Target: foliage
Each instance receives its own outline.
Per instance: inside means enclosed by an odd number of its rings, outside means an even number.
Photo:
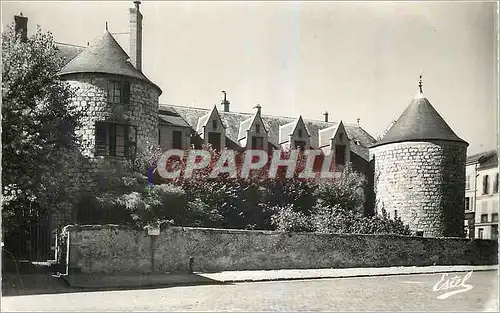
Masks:
[[[164,180],[155,175],[155,184],[149,194],[144,188],[147,182],[144,165],[142,173],[137,171],[135,175],[121,176],[122,182],[114,185],[115,194],[108,192],[107,197],[101,197],[101,203],[105,203],[115,212],[126,212],[130,218],[122,220],[137,226],[168,222],[170,225],[247,229],[262,229],[299,232],[303,231],[327,233],[372,233],[409,234],[409,229],[398,218],[391,220],[386,215],[367,217],[362,214],[363,200],[362,192],[365,182],[364,177],[347,166],[337,178],[331,179],[303,179],[298,176],[304,165],[305,159],[302,155],[292,178],[285,177],[286,168],[279,168],[277,178],[267,178],[269,165],[263,169],[252,172],[248,178],[233,178],[223,173],[216,178],[210,177],[212,170],[221,164],[217,162],[221,154],[207,145],[206,149],[212,157],[207,167],[194,172],[192,176],[184,178],[183,173],[177,178]],[[188,152],[179,159],[170,159],[166,166],[170,171],[178,167],[184,170]],[[155,168],[159,155],[153,151],[144,154]],[[237,170],[241,172],[242,154],[238,154],[236,158]],[[290,151],[282,151],[282,158],[286,158]],[[110,211],[101,207],[101,211]]]
[[[363,204],[364,200],[362,194],[363,188],[366,182],[366,180],[361,174],[354,172],[350,166],[346,166],[343,171],[340,179],[324,180],[320,183],[315,191],[315,195],[321,202],[322,206],[333,207],[331,208],[338,206],[345,210],[354,210],[361,213],[363,212]]]
[[[69,196],[64,192],[67,179],[62,169],[65,162],[72,162],[68,157],[78,140],[74,130],[78,127],[79,114],[71,101],[74,91],[64,82],[58,79],[56,74],[61,67],[61,60],[57,56],[57,49],[50,33],[43,33],[39,27],[35,34],[26,40],[22,40],[11,25],[2,34],[2,181],[3,207],[2,214],[4,230],[10,230],[27,217],[38,215],[44,216],[51,208]]]
[[[276,230],[281,231],[301,232],[304,231],[314,231],[314,229],[311,221],[311,217],[306,215],[302,212],[293,210],[293,205],[289,205],[287,206],[278,208],[276,214],[271,217],[271,223],[276,226]]]

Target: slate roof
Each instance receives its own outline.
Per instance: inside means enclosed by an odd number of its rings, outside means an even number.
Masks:
[[[348,137],[352,140],[356,139],[360,141],[360,145],[351,144],[351,150],[368,161],[368,147],[377,141],[373,137],[360,127],[356,125],[344,124]],[[238,139],[241,122],[252,118],[255,115],[251,113],[227,112],[219,112],[221,118],[226,128],[226,137],[235,143],[238,143]],[[160,111],[165,110],[176,111],[194,130],[197,127],[199,118],[209,113],[211,109],[203,108],[194,108],[185,106],[160,104]],[[265,127],[268,132],[268,139],[269,143],[275,146],[279,147],[279,127],[287,124],[296,122],[297,118],[261,115]],[[318,134],[319,130],[340,124],[336,122],[326,122],[314,120],[303,119],[305,125],[308,131],[311,136],[310,140],[312,148],[318,148],[319,141]]]
[[[318,143],[320,147],[323,146],[327,145],[330,143],[330,139],[332,139],[335,135],[340,125],[340,123],[335,125],[334,125],[324,129],[322,129],[319,135],[319,143]]]
[[[81,52],[86,48],[82,46],[81,46],[65,44],[63,43],[56,43],[57,51],[58,49],[57,55],[61,58],[63,59],[63,66],[64,66],[68,63]]]
[[[280,126],[279,135],[279,144],[290,141],[289,140],[289,135],[293,134],[299,123],[302,119],[302,123],[305,123],[300,115],[296,120],[287,124]],[[311,137],[309,130],[305,126],[307,136]]]
[[[495,153],[481,160],[480,164],[478,167],[478,169],[489,168],[494,167],[498,167],[498,156],[496,152]]]
[[[161,90],[157,85],[153,83],[140,71],[135,68],[129,61],[129,57],[111,34],[106,29],[103,34],[96,39],[73,58],[60,70],[59,75],[65,75],[79,73],[102,73],[125,76],[135,78],[147,82],[156,88],[161,94]]]
[[[249,130],[252,124],[256,117],[255,115],[241,122],[240,123],[239,131],[238,132],[238,137],[235,139],[240,140],[246,138],[247,134],[247,130]]]
[[[479,168],[484,166],[488,167],[495,164],[495,161],[498,165],[498,158],[497,151],[495,150],[489,150],[491,151],[486,151],[467,156],[466,164],[471,164],[478,163],[480,164]]]
[[[425,97],[420,97],[412,100],[410,104],[394,124],[380,140],[370,147],[374,147],[392,143],[411,141],[440,140],[460,142],[469,145],[464,140],[458,137]]]

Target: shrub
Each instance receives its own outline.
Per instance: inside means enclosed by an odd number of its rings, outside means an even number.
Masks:
[[[276,209],[277,213],[271,217],[271,221],[272,225],[274,225],[278,231],[304,232],[313,231],[314,229],[313,225],[312,225],[310,216],[306,216],[303,212],[293,210],[293,205],[287,205],[289,206],[279,207]]]

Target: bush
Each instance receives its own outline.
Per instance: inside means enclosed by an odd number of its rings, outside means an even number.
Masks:
[[[364,201],[363,196],[363,188],[366,182],[365,177],[361,174],[353,171],[351,167],[347,166],[339,179],[324,180],[320,181],[314,193],[315,196],[321,201],[322,205],[332,208],[339,206],[341,208],[347,211],[355,211],[361,213],[364,211],[363,206]]]
[[[287,205],[289,206],[280,207],[276,208],[277,213],[271,217],[271,221],[272,225],[274,225],[278,231],[303,232],[315,231],[311,221],[311,217],[306,215],[302,212],[293,210],[293,205]]]

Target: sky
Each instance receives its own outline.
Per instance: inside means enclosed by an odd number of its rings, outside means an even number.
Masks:
[[[400,115],[418,93],[418,77],[422,72],[424,94],[457,135],[469,143],[468,155],[496,148],[498,128],[497,67],[495,22],[497,8],[494,2],[274,2],[255,1],[245,2],[147,1],[141,3],[143,19],[143,73],[164,90],[159,103],[208,108],[220,103],[222,90],[226,90],[231,112],[251,112],[256,104],[261,104],[263,114],[322,120],[324,111],[328,111],[330,120],[353,124],[360,118],[360,126],[375,137]],[[43,30],[52,32],[57,42],[85,45],[104,32],[106,20],[109,30],[128,53],[129,9],[134,1],[65,1],[56,2],[2,1],[2,27],[13,22],[13,16],[22,12],[28,19],[28,34],[32,34],[38,24]]]

